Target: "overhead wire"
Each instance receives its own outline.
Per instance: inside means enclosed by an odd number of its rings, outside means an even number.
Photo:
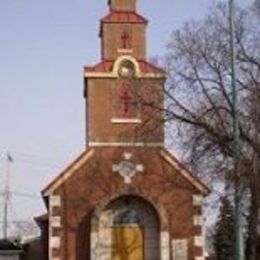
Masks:
[[[36,194],[29,193],[17,191],[12,191],[8,192],[11,194],[12,197],[13,195],[16,196],[24,197],[32,199],[41,199],[41,196]],[[0,192],[0,196],[3,196],[4,195],[4,191],[2,189]]]
[[[54,168],[56,169],[61,167],[62,165],[62,163],[57,161],[53,163],[51,162],[52,163],[48,162],[52,160],[53,159],[37,159],[41,156],[30,154],[17,152],[13,151],[14,152],[9,152],[14,160],[13,163],[16,162],[30,164],[45,167]],[[0,159],[4,159],[8,153],[3,151],[0,151]],[[36,159],[31,159],[33,158],[38,158]]]

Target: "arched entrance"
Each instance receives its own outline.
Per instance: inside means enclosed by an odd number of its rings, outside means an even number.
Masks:
[[[91,238],[92,244],[91,248],[92,252],[92,259],[99,260],[143,260],[147,259],[152,260],[156,260],[160,259],[160,227],[158,214],[152,205],[143,198],[136,196],[126,195],[128,196],[122,196],[108,203],[108,205],[101,211],[97,221],[92,223],[92,236]]]

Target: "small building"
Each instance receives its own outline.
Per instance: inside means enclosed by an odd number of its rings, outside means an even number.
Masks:
[[[43,260],[44,258],[43,253],[44,251],[42,247],[43,247],[43,243],[42,242],[41,237],[37,236],[39,237],[23,238],[21,241],[23,252],[21,259],[22,260]]]
[[[0,260],[21,260],[21,258],[23,251],[21,247],[18,243],[13,242],[7,239],[2,239],[4,240],[0,240]]]

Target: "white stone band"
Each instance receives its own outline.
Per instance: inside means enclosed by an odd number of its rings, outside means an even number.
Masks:
[[[118,124],[137,124],[142,123],[141,119],[135,118],[112,118],[111,121],[111,123]]]
[[[154,143],[136,142],[89,142],[89,146],[92,147],[162,147],[165,145],[162,143]]]

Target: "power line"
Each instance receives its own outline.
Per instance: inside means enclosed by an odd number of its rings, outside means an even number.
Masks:
[[[51,159],[43,159],[45,160],[39,159],[32,159],[40,156],[31,154],[16,152],[11,152],[13,159],[14,157],[14,162],[20,162],[28,164],[36,165],[41,166],[53,168],[60,168],[62,164],[61,162],[57,162],[57,161],[52,163],[52,161],[50,164]],[[0,159],[5,159],[5,157],[6,152],[0,151]],[[4,155],[4,156],[1,156],[1,154]]]
[[[16,196],[25,197],[33,199],[41,199],[41,196],[36,194],[29,193],[17,191],[10,191],[9,194],[13,196],[13,195]],[[0,196],[4,196],[4,191],[0,191]]]

